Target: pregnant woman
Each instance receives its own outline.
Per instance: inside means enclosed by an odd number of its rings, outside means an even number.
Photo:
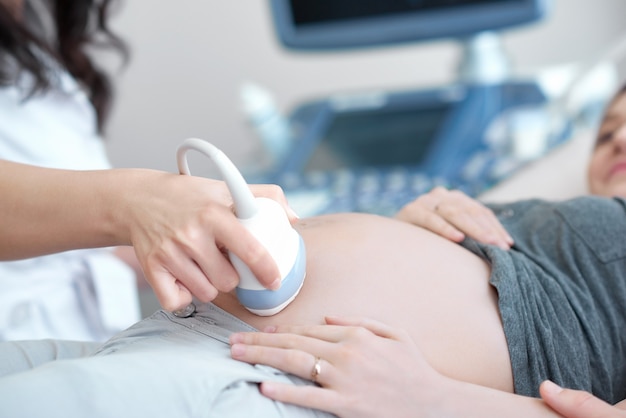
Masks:
[[[480,405],[482,416],[497,415],[549,416],[553,413],[540,400],[521,395],[536,395],[540,382],[549,378],[564,386],[592,390],[608,401],[616,401],[626,391],[621,348],[625,342],[624,315],[615,315],[615,310],[626,312],[626,288],[624,267],[626,223],[624,200],[587,197],[560,203],[530,201],[494,208],[515,242],[515,248],[508,250],[467,240],[463,247],[418,227],[397,220],[362,214],[336,214],[302,220],[295,224],[307,245],[307,277],[299,297],[283,311],[274,317],[256,317],[241,307],[232,293],[222,293],[210,304],[200,304],[194,317],[178,318],[163,310],[123,332],[87,356],[63,361],[46,361],[55,356],[32,355],[26,342],[21,347],[0,345],[2,359],[12,359],[0,382],[0,415],[17,412],[32,416],[60,405],[64,417],[94,415],[94,405],[102,405],[102,415],[153,416],[312,416],[323,412],[274,401],[259,393],[259,382],[286,383],[297,389],[318,389],[311,379],[327,385],[339,360],[325,355],[325,344],[315,343],[309,348],[314,355],[295,350],[275,364],[292,374],[233,360],[230,349],[242,361],[256,346],[253,338],[277,337],[279,333],[247,333],[256,329],[321,325],[326,317],[367,317],[407,331],[400,337],[373,327],[390,342],[404,341],[412,350],[404,369],[396,375],[410,393],[420,381],[424,390],[433,379],[444,379],[455,393],[484,389],[492,392],[488,402]],[[413,369],[421,352],[425,367]],[[374,390],[385,390],[385,386],[374,383]],[[359,379],[356,369],[347,379]],[[414,394],[425,397],[428,389]],[[331,328],[336,333],[345,327]]]

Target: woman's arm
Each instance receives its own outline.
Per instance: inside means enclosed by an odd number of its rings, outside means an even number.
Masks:
[[[557,412],[568,418],[622,418],[626,417],[626,400],[620,402],[613,406],[595,397],[588,392],[568,389],[564,389],[549,381],[545,381],[540,388],[540,393],[544,401]]]
[[[405,333],[373,320],[353,318],[326,318],[326,325],[272,328],[260,333],[238,333],[231,336],[231,353],[233,358],[250,363],[266,364],[307,379],[315,380],[320,386],[299,386],[268,382],[261,383],[261,393],[273,399],[330,412],[344,418],[360,418],[388,416],[401,417],[538,417],[559,416],[539,399],[525,397],[451,379],[436,372],[425,360],[410,337]]]
[[[152,170],[132,169],[77,171],[42,168],[0,160],[0,237],[0,260],[25,258],[73,249],[127,245],[133,245],[140,265],[164,309],[175,310],[191,302],[192,295],[205,302],[213,299],[219,291],[229,291],[238,283],[238,276],[224,253],[226,247],[241,258],[266,287],[276,286],[279,273],[276,265],[260,243],[238,222],[231,209],[231,198],[223,182],[191,176],[185,176]],[[277,186],[253,186],[255,195],[270,197],[282,203],[289,212],[282,190]]]
[[[466,235],[480,242],[496,245],[506,249],[511,247],[513,240],[498,220],[492,211],[477,200],[471,198],[460,191],[454,190],[450,191],[442,187],[437,187],[428,193],[422,195],[402,208],[395,217],[403,221],[414,224],[429,230],[441,236],[456,242],[462,241]]]

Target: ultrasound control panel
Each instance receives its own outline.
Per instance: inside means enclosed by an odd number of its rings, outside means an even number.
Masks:
[[[269,170],[255,177],[257,181],[275,183],[282,186],[293,208],[302,216],[348,211],[364,212],[390,215],[415,198],[437,186],[459,189],[473,196],[490,187],[525,163],[512,152],[510,125],[504,122],[495,130],[499,118],[518,109],[541,108],[546,99],[534,82],[509,82],[496,85],[454,85],[442,88],[394,93],[374,92],[338,96],[307,102],[296,108],[289,116],[291,139],[287,154]],[[546,144],[559,142],[559,138],[546,138]],[[518,131],[528,128],[532,133],[532,126],[517,126]]]

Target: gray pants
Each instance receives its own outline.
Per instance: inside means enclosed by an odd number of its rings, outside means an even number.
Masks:
[[[191,318],[181,319],[162,311],[138,323],[100,346],[66,342],[42,341],[0,344],[0,416],[55,417],[215,417],[301,417],[330,416],[319,411],[305,409],[272,401],[260,394],[257,384],[262,381],[271,380],[300,385],[314,384],[265,366],[254,366],[233,360],[230,356],[228,337],[230,333],[238,331],[253,331],[251,327],[213,305],[198,306],[198,312]]]

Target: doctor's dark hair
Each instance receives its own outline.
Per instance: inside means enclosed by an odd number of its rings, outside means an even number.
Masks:
[[[15,83],[20,72],[25,71],[33,75],[34,83],[28,95],[33,95],[54,87],[55,80],[50,74],[48,65],[42,55],[34,52],[33,45],[58,61],[84,88],[96,111],[98,132],[102,132],[111,106],[113,89],[108,75],[96,66],[88,52],[88,48],[108,48],[120,53],[126,62],[128,55],[128,51],[124,42],[110,31],[108,25],[108,15],[113,0],[43,0],[50,10],[54,30],[51,37],[31,29],[24,20],[33,18],[42,21],[28,0],[24,0],[23,18],[16,18],[16,13],[0,0],[0,86],[7,86]]]

